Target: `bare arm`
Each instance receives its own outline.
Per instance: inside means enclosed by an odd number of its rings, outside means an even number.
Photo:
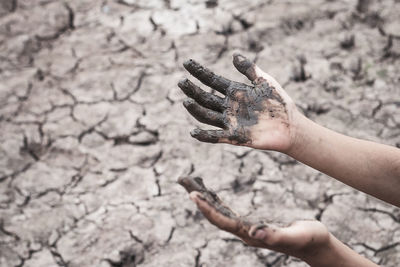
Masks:
[[[376,267],[377,265],[358,254],[334,237],[321,222],[312,220],[304,221],[297,221],[286,227],[278,227],[274,225],[264,223],[260,223],[260,220],[252,220],[247,218],[243,218],[231,209],[211,190],[206,188],[201,178],[184,177],[179,179],[179,183],[190,193],[190,197],[207,219],[213,224],[222,230],[229,232],[235,235],[248,245],[256,247],[265,248],[284,253],[288,255],[300,258],[311,266],[320,267],[350,267],[355,266]]]
[[[253,85],[248,85],[228,80],[213,73],[192,60],[184,63],[185,68],[194,76],[206,85],[212,87],[226,96],[222,98],[205,92],[188,80],[180,81],[179,86],[190,98],[183,103],[192,115],[201,122],[221,128],[221,130],[207,130],[197,129],[192,132],[192,136],[201,141],[215,143],[227,143],[247,146],[255,148],[280,151],[353,187],[387,202],[400,207],[400,149],[388,146],[344,136],[321,126],[304,117],[297,109],[292,100],[281,87],[277,81],[243,56],[235,54],[233,60],[235,67],[251,81]]]
[[[400,149],[393,147],[350,137],[340,134],[319,125],[308,119],[301,114],[297,114],[295,124],[296,137],[294,142],[287,154],[298,160],[355,188],[394,205],[400,207]]]

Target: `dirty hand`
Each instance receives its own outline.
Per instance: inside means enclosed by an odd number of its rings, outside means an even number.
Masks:
[[[192,60],[186,61],[183,65],[190,73],[204,84],[219,92],[226,97],[221,97],[203,90],[187,79],[180,81],[178,85],[189,98],[183,103],[187,110],[200,122],[222,128],[222,130],[210,130],[196,129],[191,132],[192,136],[200,141],[214,143],[227,143],[246,146],[261,149],[275,150],[285,152],[289,150],[294,141],[294,134],[293,118],[298,113],[294,103],[275,79],[263,71],[246,58],[239,54],[233,54],[233,65],[251,81],[252,85],[232,81],[216,74]]]
[[[206,188],[203,183],[200,177],[193,178],[189,177],[179,178],[178,182],[190,193],[190,197],[196,204],[205,217],[213,224],[222,230],[229,232],[239,237],[242,241],[251,246],[269,249],[297,257],[309,262],[313,256],[318,254],[322,255],[325,250],[329,250],[329,245],[330,235],[325,226],[321,223],[317,221],[298,221],[287,227],[277,227],[261,222],[253,223],[241,217],[222,202],[218,196],[213,191]]]

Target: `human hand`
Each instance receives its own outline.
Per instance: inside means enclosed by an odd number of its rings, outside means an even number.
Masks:
[[[235,53],[233,57],[233,65],[254,84],[250,85],[229,80],[210,71],[193,60],[186,61],[183,65],[189,72],[204,84],[222,93],[226,97],[221,97],[204,91],[187,79],[182,80],[177,84],[189,98],[184,101],[185,108],[200,122],[222,128],[222,130],[210,130],[196,129],[191,132],[192,136],[200,141],[212,143],[227,143],[247,146],[255,148],[281,151],[286,153],[291,147],[295,138],[294,116],[298,113],[294,103],[274,78],[264,72],[260,68],[243,56]]]
[[[223,203],[217,195],[211,190],[206,188],[201,178],[184,177],[177,181],[190,193],[190,197],[196,204],[205,217],[213,224],[222,230],[229,232],[237,236],[247,244],[254,247],[265,248],[283,253],[300,258],[308,262],[312,262],[319,261],[315,257],[325,256],[325,251],[330,251],[330,235],[326,227],[321,223],[317,221],[297,221],[286,227],[278,227],[261,222],[255,223],[251,222],[240,216]]]

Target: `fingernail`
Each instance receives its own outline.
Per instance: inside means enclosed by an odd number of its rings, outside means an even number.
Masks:
[[[237,59],[239,62],[246,59],[244,56],[237,52],[236,51],[233,55],[233,57]]]
[[[262,230],[264,229],[258,229],[260,230],[256,230],[255,234],[252,236],[256,239],[264,239],[266,235],[266,231]]]

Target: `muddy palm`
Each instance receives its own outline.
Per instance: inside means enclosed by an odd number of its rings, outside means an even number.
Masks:
[[[251,81],[252,85],[232,81],[214,73],[193,60],[189,60],[184,63],[184,67],[195,77],[204,84],[221,93],[224,97],[206,92],[187,79],[180,81],[178,85],[189,98],[184,101],[184,107],[200,122],[221,128],[221,130],[212,130],[196,129],[191,132],[192,136],[200,141],[214,143],[228,143],[262,149],[285,151],[290,148],[294,135],[292,124],[295,107],[294,103],[274,78],[264,72],[248,59],[239,54],[234,54],[233,59],[234,66]]]

